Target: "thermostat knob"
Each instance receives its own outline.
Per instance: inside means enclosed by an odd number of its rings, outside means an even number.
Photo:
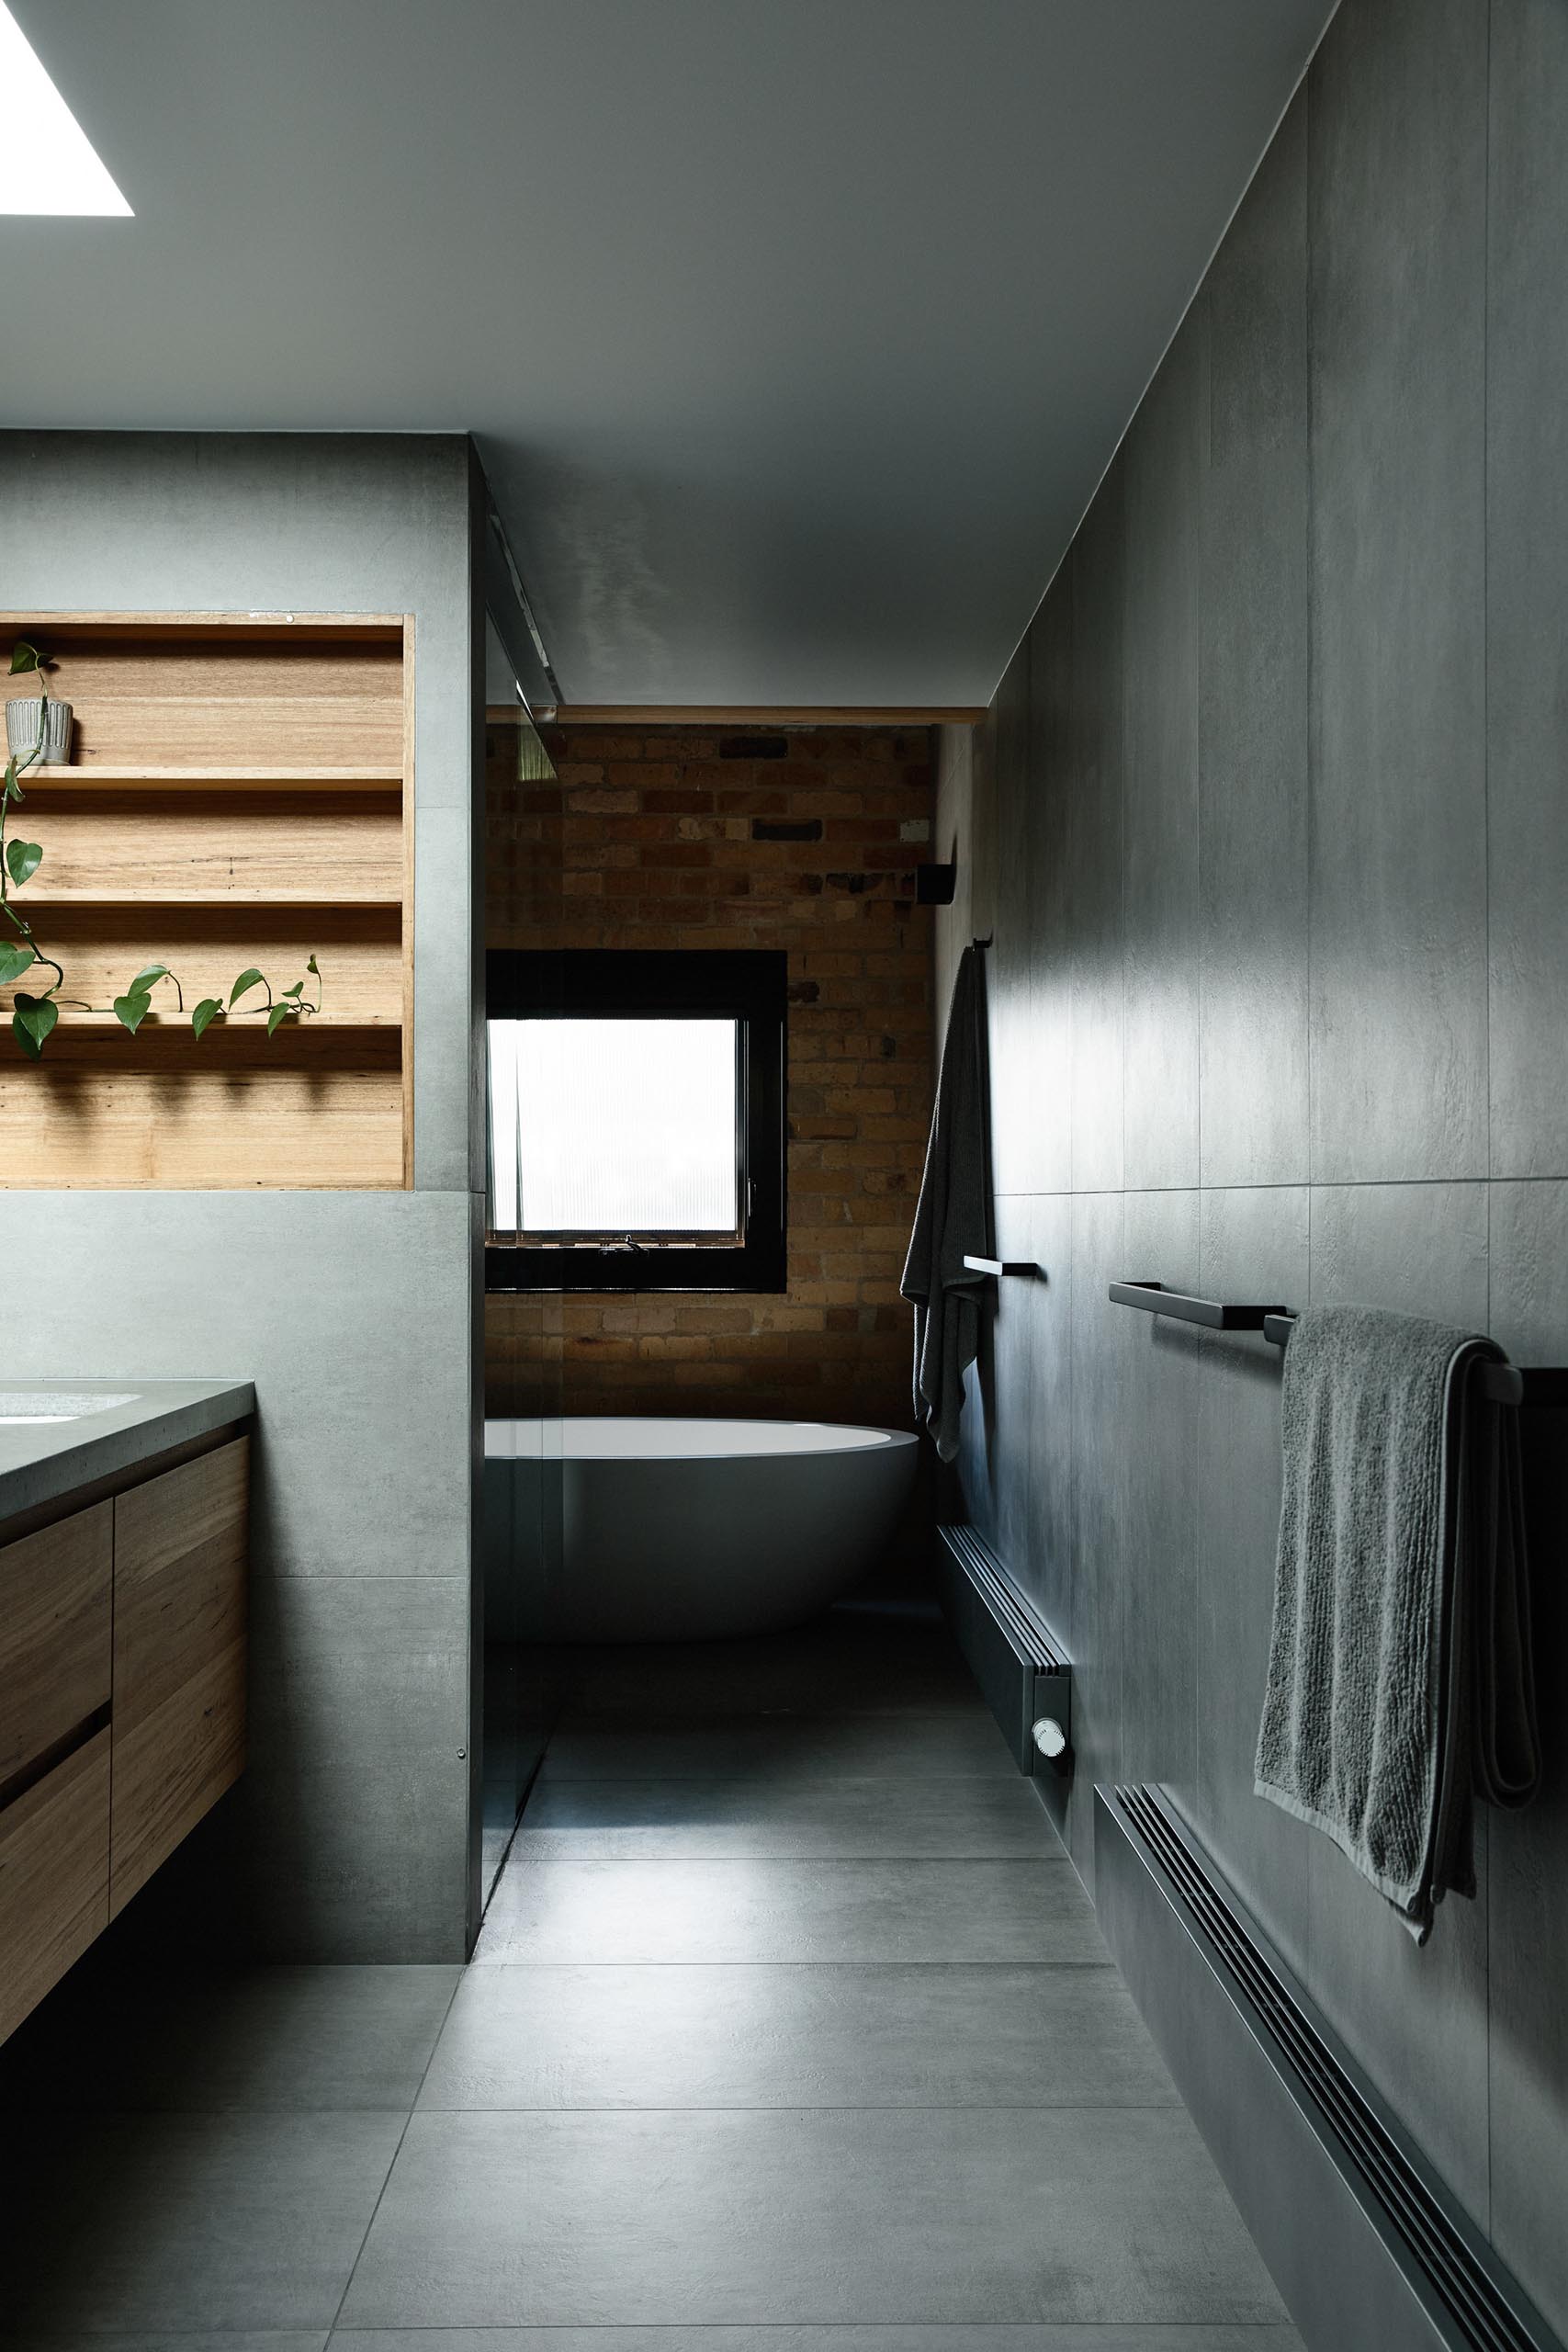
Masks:
[[[1032,1737],[1037,1749],[1048,1758],[1057,1758],[1065,1753],[1067,1744],[1066,1735],[1060,1723],[1052,1717],[1045,1716],[1037,1720],[1032,1726]]]

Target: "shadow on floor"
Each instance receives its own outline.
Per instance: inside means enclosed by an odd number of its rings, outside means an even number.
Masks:
[[[563,1656],[560,1714],[469,1968],[274,1968],[198,1979],[102,1969],[77,1973],[0,2055],[4,2210],[15,2217],[2,2341],[43,2351],[90,2341],[98,2352],[321,2352],[327,2339],[375,2352],[682,2352],[701,2327],[705,2352],[1294,2352],[1280,2304],[1111,1965],[1072,1868],[931,1611],[861,1607],[771,1642]]]

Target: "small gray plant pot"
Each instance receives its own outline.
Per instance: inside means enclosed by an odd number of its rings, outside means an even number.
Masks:
[[[19,697],[7,700],[6,707],[7,754],[19,760],[32,755],[39,744],[42,714],[47,707],[47,728],[43,756],[46,764],[67,764],[71,757],[73,704],[51,696],[46,706],[42,697]]]

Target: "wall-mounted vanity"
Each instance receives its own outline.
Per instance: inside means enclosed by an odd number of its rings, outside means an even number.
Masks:
[[[247,1509],[252,1389],[248,1383],[33,1383],[0,1389],[0,2041],[10,2033],[133,1896],[243,1770],[245,1751]]]

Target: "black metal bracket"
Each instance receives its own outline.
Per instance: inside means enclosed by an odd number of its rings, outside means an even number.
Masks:
[[[965,1253],[963,1260],[964,1269],[991,1278],[1020,1277],[1040,1280],[1046,1280],[1045,1270],[1034,1261],[1014,1261],[996,1260]]]

